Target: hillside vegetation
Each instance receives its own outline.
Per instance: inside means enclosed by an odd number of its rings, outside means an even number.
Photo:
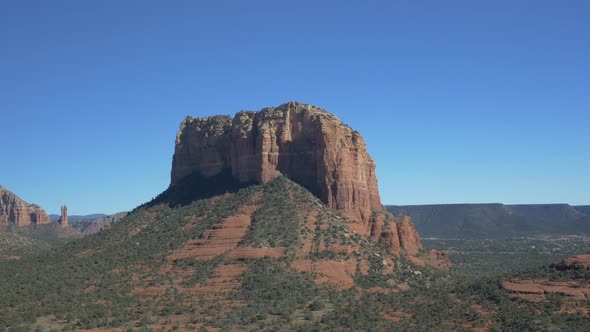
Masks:
[[[478,243],[431,241],[435,247],[448,250],[458,265],[449,272],[419,267],[405,258],[392,256],[385,248],[351,230],[352,222],[324,205],[308,191],[284,177],[279,177],[265,184],[231,188],[207,198],[204,187],[191,193],[190,182],[170,189],[152,201],[137,208],[119,222],[100,232],[64,244],[60,247],[16,260],[0,262],[0,331],[63,330],[86,330],[187,331],[200,330],[243,331],[453,331],[486,329],[492,331],[535,331],[548,326],[556,330],[582,331],[590,322],[583,306],[564,295],[555,294],[540,302],[528,302],[502,287],[506,281],[516,278],[533,278],[547,272],[545,262],[557,257],[590,249],[585,242],[564,241],[559,253],[551,249],[558,245],[545,244],[548,256],[539,256],[538,265],[504,264],[500,260],[512,260],[509,252],[520,253],[522,260],[544,242],[489,242],[484,253]],[[551,270],[551,277],[583,284],[587,275],[573,272]]]
[[[393,322],[378,314],[375,301],[378,293],[391,294],[435,278],[433,272],[392,256],[384,248],[354,233],[347,225],[351,222],[327,208],[307,190],[283,177],[279,177],[263,185],[251,186],[213,197],[189,202],[188,192],[165,193],[153,201],[138,208],[120,221],[102,232],[79,239],[29,259],[0,263],[0,330],[27,331],[40,324],[64,330],[120,327],[129,328],[159,329],[164,327],[193,329],[203,327],[229,328],[233,326],[248,330],[273,330],[277,328],[309,330],[340,327],[355,330],[384,329]]]
[[[22,226],[9,225],[0,230],[0,261],[7,256],[14,258],[37,256],[46,252],[51,248],[55,248],[82,236],[77,231],[67,228],[63,228],[59,225],[55,223],[50,224],[46,224]]]

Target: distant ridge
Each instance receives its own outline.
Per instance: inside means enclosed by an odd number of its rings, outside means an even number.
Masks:
[[[440,204],[430,205],[386,206],[387,210],[395,215],[409,215],[413,220],[419,233],[424,237],[480,238],[502,238],[540,234],[569,234],[590,233],[590,206],[580,206],[576,207],[566,204],[541,204],[507,205],[496,203],[488,204]]]
[[[70,223],[81,220],[85,220],[94,219],[107,216],[107,214],[102,214],[98,213],[100,214],[79,215],[69,215],[68,218],[70,221]],[[50,214],[49,216],[51,221],[53,222],[59,220],[60,216],[59,214]]]
[[[128,215],[128,212],[120,212],[110,215],[105,215],[94,218],[86,219],[78,219],[69,223],[71,227],[79,232],[84,235],[88,235],[96,233],[101,231],[111,226],[119,221],[123,218]]]
[[[587,215],[590,215],[590,205],[586,205],[582,206],[573,206],[575,209]]]

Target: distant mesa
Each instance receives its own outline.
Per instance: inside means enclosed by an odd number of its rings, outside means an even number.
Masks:
[[[571,206],[567,204],[543,204],[509,205],[492,203],[490,204],[442,204],[430,205],[386,206],[387,210],[395,215],[406,215],[411,216],[418,230],[422,236],[429,237],[458,238],[504,238],[544,234],[590,234],[590,209],[586,206]]]
[[[123,218],[128,215],[128,212],[120,212],[110,215],[100,215],[80,216],[76,216],[76,218],[70,217],[69,226],[77,231],[83,235],[88,235],[92,234],[97,233],[113,225],[118,222]]]
[[[188,117],[182,122],[177,136],[170,183],[174,185],[187,176],[196,173],[206,177],[211,177],[227,171],[233,178],[241,183],[265,183],[279,175],[283,175],[300,184],[320,198],[328,207],[337,209],[347,216],[367,223],[373,210],[382,210],[375,171],[375,163],[367,152],[365,143],[360,133],[343,124],[336,116],[315,106],[290,102],[275,108],[265,108],[260,111],[239,111],[233,118],[229,116],[215,116],[203,118]]]
[[[12,224],[18,226],[26,226],[34,224],[46,224],[50,223],[50,219],[46,212],[39,206],[34,204],[29,204],[7,189],[1,186],[0,187],[0,226]]]
[[[584,206],[574,206],[574,208],[578,211],[582,213],[590,216],[590,205],[586,205]]]
[[[98,214],[78,215],[74,215],[68,214],[68,221],[70,225],[76,221],[94,219],[107,216],[107,214]],[[58,222],[61,217],[61,213],[59,214],[49,214],[50,220],[53,222]]]

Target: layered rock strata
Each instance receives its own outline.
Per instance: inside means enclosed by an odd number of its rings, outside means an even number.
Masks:
[[[197,173],[207,177],[216,175],[229,168],[233,177],[242,182],[264,183],[281,174],[304,186],[330,207],[339,210],[348,217],[367,223],[373,209],[382,210],[375,171],[375,163],[367,152],[365,143],[360,133],[343,124],[336,116],[314,106],[291,102],[275,108],[266,108],[258,112],[241,111],[233,118],[226,116],[216,116],[205,118],[188,117],[182,122],[177,137],[171,177],[172,186],[190,174]]]
[[[0,187],[0,225],[6,225],[13,224],[19,226],[25,226],[33,224],[46,224],[50,223],[50,219],[46,212],[38,205],[30,204],[26,202],[8,190],[1,186]]]

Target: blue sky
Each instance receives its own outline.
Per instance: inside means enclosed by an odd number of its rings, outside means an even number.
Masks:
[[[58,212],[60,204],[68,203],[71,214],[108,213],[131,209],[167,188],[176,131],[185,115],[204,116],[256,109],[295,100],[323,107],[363,134],[377,166],[382,201],[386,204],[410,204],[476,202],[590,204],[590,5],[589,1],[329,1],[95,1],[0,1],[0,183],[30,202],[38,203],[51,213]]]

